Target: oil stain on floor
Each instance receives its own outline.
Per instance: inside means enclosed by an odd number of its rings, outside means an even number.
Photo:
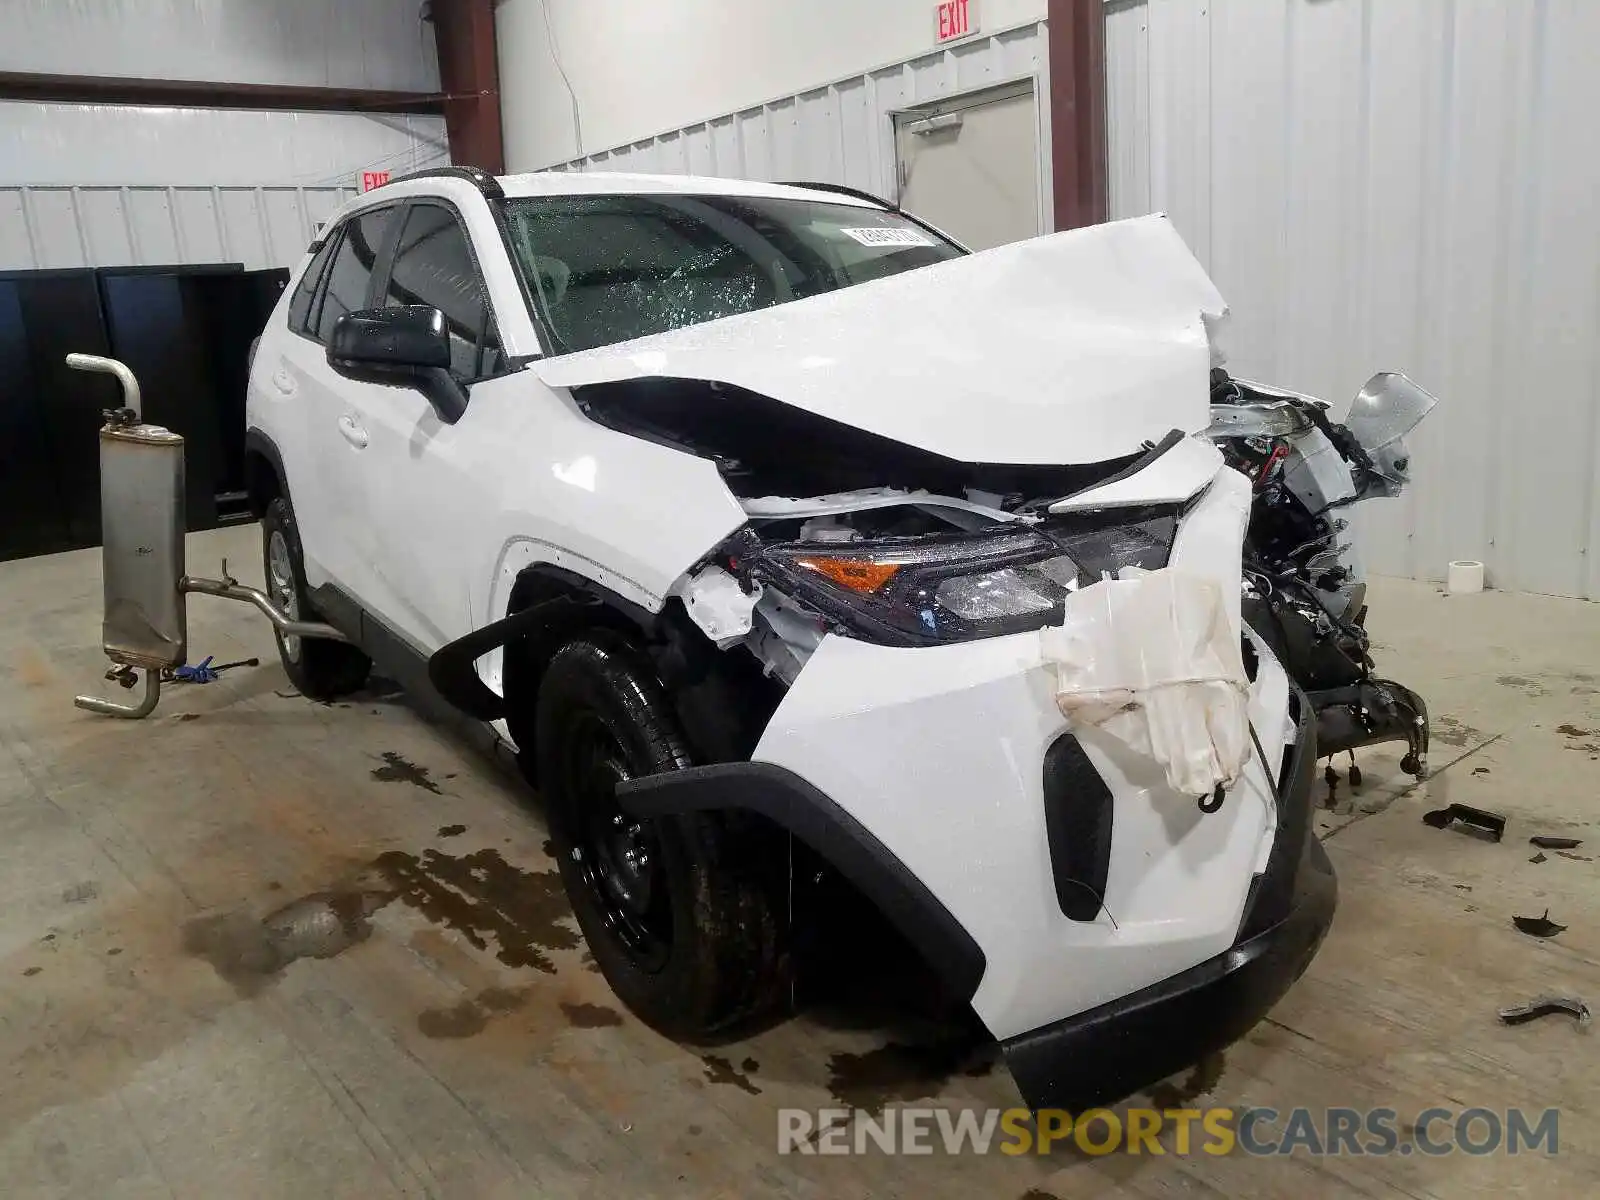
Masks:
[[[352,889],[312,893],[258,919],[239,911],[205,914],[186,922],[181,935],[185,951],[204,960],[242,996],[251,996],[279,977],[290,964],[302,958],[331,958],[370,936],[370,917],[395,897],[391,889]]]
[[[437,1039],[452,1039],[469,1037],[483,1031],[494,1017],[517,1011],[527,1003],[529,993],[527,989],[513,989],[498,987],[489,987],[479,992],[475,997],[447,1007],[427,1009],[418,1015],[417,1026],[422,1035]]]
[[[381,855],[372,864],[403,902],[433,922],[453,928],[480,950],[493,948],[499,961],[509,967],[531,967],[551,975],[557,970],[548,953],[553,950],[576,950],[581,939],[570,923],[571,912],[558,871],[528,871],[505,862],[496,849],[488,848],[457,857],[430,848],[418,856],[392,850]]]
[[[829,1090],[834,1099],[849,1107],[880,1115],[887,1103],[935,1098],[954,1076],[983,1077],[991,1072],[995,1064],[995,1047],[963,1038],[924,1044],[888,1043],[863,1053],[838,1052],[829,1057]]]
[[[370,771],[371,779],[381,782],[407,783],[425,790],[435,795],[444,795],[436,782],[431,779],[429,769],[415,764],[396,752],[388,751],[382,753],[384,765]]]
[[[330,958],[369,938],[372,915],[396,899],[433,922],[454,929],[480,950],[492,950],[504,965],[555,973],[550,951],[576,949],[580,943],[557,871],[526,871],[505,862],[494,848],[457,857],[430,848],[419,856],[391,850],[342,885],[308,894],[259,918],[244,909],[203,914],[184,923],[181,942],[186,952],[205,961],[243,996],[255,995],[300,958]],[[478,1011],[499,1012],[508,1001],[505,989],[488,989],[471,1002]],[[454,1020],[471,1024],[472,1017],[459,1014]]]
[[[751,1095],[760,1095],[762,1090],[751,1081],[749,1074],[759,1069],[759,1064],[753,1057],[744,1059],[739,1068],[735,1068],[729,1059],[716,1055],[708,1054],[701,1057],[707,1082],[734,1086]]]
[[[558,1006],[574,1028],[603,1028],[620,1026],[623,1022],[621,1015],[613,1009],[603,1005],[583,1003],[572,1003],[561,1001]]]
[[[1440,716],[1434,720],[1430,733],[1432,739],[1446,745],[1464,747],[1483,738],[1480,731],[1452,717]]]

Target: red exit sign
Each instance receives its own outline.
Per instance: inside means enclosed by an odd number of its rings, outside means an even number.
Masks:
[[[390,181],[390,171],[362,171],[361,191],[365,193],[386,184]]]
[[[978,0],[942,0],[935,7],[936,43],[941,44],[965,38],[979,31]]]

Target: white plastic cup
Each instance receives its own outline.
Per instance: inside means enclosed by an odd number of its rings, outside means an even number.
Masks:
[[[1447,592],[1453,595],[1480,593],[1484,587],[1484,563],[1468,559],[1449,562],[1446,585]]]

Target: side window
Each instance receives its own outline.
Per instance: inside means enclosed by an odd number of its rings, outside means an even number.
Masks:
[[[368,288],[378,255],[382,249],[386,228],[394,211],[392,207],[365,212],[345,222],[341,239],[328,272],[318,313],[315,319],[315,337],[324,344],[330,340],[334,323],[342,314],[365,308]]]
[[[328,261],[338,241],[336,230],[324,242],[310,262],[301,278],[291,299],[287,317],[289,328],[295,333],[306,333],[312,302]]]
[[[452,374],[465,383],[498,373],[503,367],[500,345],[485,287],[471,254],[466,233],[453,212],[437,204],[413,204],[398,241],[391,275],[383,302],[384,306],[427,305],[443,312],[451,343]]]

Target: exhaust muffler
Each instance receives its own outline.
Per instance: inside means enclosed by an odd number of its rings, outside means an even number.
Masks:
[[[74,698],[77,707],[131,720],[147,716],[159,702],[162,674],[185,664],[187,656],[186,594],[196,592],[253,604],[283,634],[346,641],[344,635],[326,624],[294,620],[274,605],[264,592],[228,578],[225,561],[222,581],[186,575],[185,445],[183,437],[163,427],[143,422],[139,384],[128,366],[111,358],[73,353],[65,361],[73,369],[111,374],[122,384],[123,406],[105,413],[106,422],[99,432],[104,612],[102,626],[103,651],[114,665],[106,676],[132,689],[142,669],[145,689],[138,704],[124,704],[84,694]]]

